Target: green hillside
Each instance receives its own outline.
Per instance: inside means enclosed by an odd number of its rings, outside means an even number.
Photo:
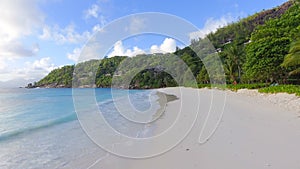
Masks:
[[[215,49],[207,49],[205,45],[208,39],[200,39],[192,40],[190,46],[183,49],[177,50],[174,54],[156,55],[140,55],[131,58],[124,56],[117,56],[100,60],[93,60],[81,63],[77,65],[67,66],[54,70],[41,80],[35,83],[32,87],[72,87],[111,87],[113,79],[116,79],[113,87],[124,87],[118,82],[125,81],[131,76],[128,88],[155,88],[182,85],[194,85],[190,76],[191,73],[196,79],[198,84],[203,84],[210,83],[211,77],[208,76],[208,71],[200,59],[208,61],[214,55],[218,53],[222,61],[227,83],[232,83],[235,81],[238,83],[265,83],[296,84],[300,84],[299,65],[299,59],[300,55],[295,55],[295,50],[290,50],[290,48],[297,49],[294,44],[299,44],[300,30],[300,7],[296,2],[291,0],[278,7],[260,12],[224,27],[219,29],[215,33],[210,33],[207,37],[213,45]],[[159,67],[160,63],[174,67],[175,71],[168,71]],[[187,64],[191,72],[185,69],[174,55],[176,55]],[[126,62],[126,68],[121,71],[116,70],[118,67]],[[218,69],[217,65],[212,64],[212,68]],[[136,65],[143,65],[141,68]],[[293,61],[292,65],[289,60]]]

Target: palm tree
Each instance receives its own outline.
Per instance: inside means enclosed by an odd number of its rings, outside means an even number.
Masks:
[[[238,78],[239,81],[241,78],[241,70],[243,59],[244,53],[242,49],[241,49],[236,45],[231,45],[227,47],[226,47],[224,51],[224,52],[226,55],[225,68],[230,77],[232,81],[235,81],[236,79],[235,75],[237,70]]]
[[[297,68],[289,73],[291,75],[300,74],[300,39],[298,40],[292,44],[288,54],[285,56],[284,61],[281,65],[282,66],[286,68],[289,67],[295,67]]]
[[[232,82],[236,80],[236,71],[235,67],[234,58],[233,59],[230,55],[228,56],[227,57],[224,63],[224,68],[226,73],[229,77]]]

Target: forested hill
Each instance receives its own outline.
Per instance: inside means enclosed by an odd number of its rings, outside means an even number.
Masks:
[[[265,22],[271,19],[278,18],[280,18],[282,14],[284,14],[294,3],[293,1],[289,1],[277,7],[272,9],[262,11],[246,18],[240,20],[239,22],[233,23],[225,27],[219,29],[215,32],[208,35],[208,37],[212,42],[216,49],[217,48],[224,47],[224,44],[233,41],[237,44],[242,44],[249,41],[251,37],[252,32],[254,31],[257,26],[265,24]]]
[[[282,5],[272,9],[260,12],[224,27],[219,29],[215,33],[210,33],[207,37],[215,47],[214,51],[204,52],[200,54],[201,59],[209,60],[210,56],[218,53],[221,59],[226,76],[226,80],[229,84],[235,81],[239,83],[251,83],[264,82],[268,83],[276,81],[278,83],[299,83],[300,79],[299,60],[299,56],[295,58],[293,53],[297,47],[295,47],[300,38],[300,9],[298,4],[295,0],[290,0]],[[178,76],[175,81],[169,73],[159,66],[159,62],[163,60],[163,57],[171,57],[172,53],[163,55],[140,55],[135,57],[129,58],[125,56],[117,56],[100,60],[92,60],[76,65],[66,66],[54,70],[41,80],[27,87],[72,87],[72,79],[76,87],[110,87],[112,82],[113,77],[124,78],[126,78],[122,76],[128,72],[116,71],[121,61],[131,61],[127,63],[132,70],[127,70],[134,72],[136,64],[144,62],[144,57],[153,62],[148,63],[154,68],[146,68],[142,71],[136,72],[137,73],[130,83],[130,88],[154,88],[172,86],[176,86],[187,78],[188,72],[183,72],[178,68],[174,71]],[[211,82],[205,67],[199,58],[199,54],[196,50],[202,50],[206,40],[204,39],[196,39],[191,41],[191,46],[177,50],[174,54],[186,63],[199,84]],[[178,61],[173,61],[169,59],[166,64],[172,64],[176,65]],[[88,70],[94,67],[99,68],[96,70]],[[91,75],[87,72],[95,72]],[[219,79],[214,79],[216,83]],[[91,86],[91,81],[95,85]],[[73,73],[75,69],[77,72]]]

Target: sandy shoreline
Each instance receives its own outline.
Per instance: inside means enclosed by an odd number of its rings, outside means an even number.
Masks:
[[[290,111],[297,110],[300,114],[300,97],[299,97],[294,94],[281,93],[273,94],[259,93],[258,90],[251,90],[245,89],[241,89],[237,91],[237,94],[241,95],[246,96],[254,97],[258,99],[262,99],[275,105]]]
[[[169,94],[176,95],[179,99],[168,103],[165,110],[166,116],[163,117],[158,127],[164,128],[163,124],[172,122],[175,118],[169,118],[169,116],[181,109],[182,117],[188,118],[177,123],[185,127],[189,125],[192,112],[199,111],[196,121],[186,138],[172,149],[160,155],[151,158],[141,159],[137,159],[123,158],[112,155],[110,155],[96,164],[91,168],[128,169],[184,169],[197,169],[201,168],[208,169],[216,169],[220,168],[227,169],[268,168],[281,169],[283,168],[296,169],[300,168],[300,149],[298,144],[300,143],[300,114],[299,110],[300,102],[298,97],[292,95],[282,94],[271,95],[265,94],[261,94],[256,91],[242,90],[237,92],[203,89],[179,88],[167,88],[157,90]],[[202,144],[199,141],[199,136],[205,139],[213,132],[217,123],[218,125],[217,131]],[[159,148],[158,143],[153,142],[153,146],[146,148],[153,149]],[[179,134],[181,132],[180,128],[177,128]],[[199,104],[200,109],[198,109],[197,104]]]
[[[156,95],[158,96],[157,102],[158,102],[160,107],[153,116],[153,119],[157,119],[158,118],[164,113],[165,113],[165,110],[168,103],[175,100],[179,99],[176,95],[172,95],[168,94],[158,91],[156,91]]]

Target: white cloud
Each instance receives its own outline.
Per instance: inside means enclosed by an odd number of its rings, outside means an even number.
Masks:
[[[219,19],[215,19],[211,18],[207,20],[203,28],[196,32],[194,32],[190,33],[190,39],[192,39],[205,38],[209,33],[217,31],[217,29],[225,26],[234,21],[234,19],[231,15],[228,15],[224,16]]]
[[[87,30],[81,33],[80,33],[75,30],[75,26],[74,24],[70,24],[65,27],[66,28],[61,28],[57,25],[56,25],[52,27],[48,26],[45,26],[43,27],[43,31],[41,35],[39,35],[39,38],[43,40],[50,40],[55,42],[58,44],[82,44],[86,42],[92,37],[94,33],[99,32],[103,32],[102,26],[101,25],[103,24],[98,24],[94,25],[91,31],[87,31]]]
[[[0,24],[0,81],[5,81],[15,79],[21,77],[27,77],[32,76],[31,71],[26,75],[20,70],[15,68],[15,61],[20,58],[25,57],[35,56],[39,51],[39,44],[25,44],[21,41],[27,37],[33,35],[42,27],[44,20],[44,16],[42,12],[38,9],[37,0],[1,0],[0,3],[0,17],[1,15]]]
[[[1,41],[6,41],[4,42],[15,40],[25,35],[29,35],[32,33],[33,29],[39,27],[43,22],[44,17],[37,7],[36,0],[13,0],[15,1],[9,0],[1,0],[0,3],[0,14],[1,18],[0,23],[0,28],[1,26],[0,33]]]
[[[39,50],[39,46],[38,44],[34,44],[30,47],[25,47],[22,43],[18,42],[11,42],[4,44],[0,43],[0,57],[8,57],[12,59],[19,58],[17,57],[22,57],[33,56],[37,54]]]
[[[32,79],[40,78],[47,74],[54,67],[49,58],[47,57],[33,62],[21,63],[23,57],[37,56],[39,49],[39,45],[35,43],[29,44],[24,44],[29,36],[36,36],[42,40],[48,40],[53,41],[60,45],[62,44],[73,45],[82,45],[97,31],[103,31],[101,27],[105,24],[106,21],[104,16],[100,12],[100,8],[95,6],[89,11],[90,17],[99,19],[99,24],[95,25],[92,30],[88,31],[80,32],[76,30],[75,24],[70,24],[65,27],[61,27],[58,25],[47,25],[44,21],[45,16],[39,8],[39,4],[40,0],[0,0],[0,17],[1,15],[0,24],[0,81],[16,79]],[[68,58],[75,61],[78,58],[81,48],[75,48],[73,51],[67,54]]]
[[[52,37],[52,33],[50,27],[46,26],[45,26],[42,31],[44,32],[40,35],[39,36],[40,39],[44,40],[48,40],[52,38],[51,35]]]
[[[6,59],[5,58],[1,58],[0,56],[0,72],[2,72],[6,70],[7,70],[8,65]]]
[[[55,67],[53,63],[51,63],[51,61],[50,57],[45,57],[47,58],[42,58],[39,60],[34,61],[33,63],[27,62],[28,66],[27,67],[28,71],[42,70],[42,73],[43,71],[45,75],[46,74],[53,70]]]
[[[152,45],[150,49],[150,52],[153,53],[171,53],[176,51],[176,41],[174,39],[170,38],[166,38],[160,46],[156,45]]]
[[[56,68],[57,68],[51,61],[50,57],[47,57],[43,58],[39,59],[41,60],[36,60],[32,62],[25,62],[24,67],[22,68],[17,68],[9,67],[7,66],[5,70],[1,70],[0,73],[0,81],[7,81],[17,79],[34,80],[38,80],[45,76],[46,75],[51,71]],[[0,59],[0,64],[2,63]]]
[[[97,4],[93,4],[91,7],[84,12],[85,14],[85,18],[90,18],[91,17],[98,18],[98,13],[100,12],[100,8]]]
[[[82,33],[81,34],[79,33],[75,30],[75,26],[74,24],[70,24],[64,28],[60,28],[57,24],[53,27],[46,26],[43,28],[43,32],[39,37],[40,39],[45,40],[52,40],[59,44],[63,44],[67,43],[74,44],[78,44],[86,42],[91,36],[91,34],[89,31],[85,31]]]
[[[98,24],[96,24],[92,29],[93,33],[100,32],[104,32],[104,31],[103,27]]]
[[[108,55],[109,57],[118,56],[127,56],[132,57],[141,54],[152,53],[150,54],[157,53],[171,53],[176,51],[176,42],[174,39],[170,38],[166,38],[161,45],[152,45],[149,52],[147,52],[144,50],[136,46],[131,49],[126,49],[123,44],[122,41],[119,41],[115,43],[111,53]]]
[[[67,58],[77,63],[90,60],[93,59],[99,59],[102,57],[98,54],[101,53],[102,45],[97,41],[89,41],[89,43],[88,44],[81,47],[74,48],[72,52],[68,53],[67,54]]]
[[[67,43],[72,44],[76,44],[81,45],[85,42],[86,42],[92,37],[94,33],[98,32],[102,32],[104,31],[100,25],[101,24],[96,24],[92,29],[91,31],[86,31],[81,34],[75,31],[75,26],[72,24],[64,28],[63,29],[58,26],[55,26],[51,28],[47,26],[46,25],[43,29],[43,34],[39,36],[40,39],[47,40],[52,40],[59,44],[65,44]],[[67,58],[75,62],[77,62],[82,51],[83,47],[75,47],[72,52],[69,52],[66,54]],[[85,48],[85,54],[92,58],[95,58],[95,56],[91,56],[91,49],[93,52],[96,48],[90,46],[95,46],[90,44],[93,42],[89,42],[89,48],[87,45]],[[89,49],[89,50],[86,49],[90,48]]]
[[[100,42],[94,41],[90,41],[89,44],[81,48],[81,52],[80,56],[77,61],[80,62],[81,62],[93,59],[98,59],[100,58],[99,54],[102,48],[102,44],[98,43]]]
[[[133,49],[125,49],[123,45],[122,41],[119,41],[115,43],[113,50],[108,56],[110,57],[117,56],[128,56],[130,57],[135,56],[141,54],[145,54],[146,52],[139,48],[135,46]]]
[[[26,47],[24,44],[20,43],[20,39],[30,35],[34,33],[36,29],[40,28],[43,23],[44,19],[44,15],[40,11],[37,6],[37,0],[26,0],[28,1],[20,0],[0,0],[0,17],[1,15],[0,24],[0,37],[1,41],[0,42],[0,57],[13,57],[15,58],[27,56],[32,56],[38,51],[34,48]]]
[[[79,48],[75,48],[72,53],[67,53],[67,58],[75,62],[77,62],[79,57],[81,53],[81,50],[83,49]]]
[[[107,2],[105,1],[98,1],[97,3],[90,6],[90,8],[89,8],[83,12],[84,14],[84,19],[92,19],[90,18],[98,20],[102,27],[107,23],[106,17],[104,15],[102,11],[100,6],[104,4],[104,2]]]

